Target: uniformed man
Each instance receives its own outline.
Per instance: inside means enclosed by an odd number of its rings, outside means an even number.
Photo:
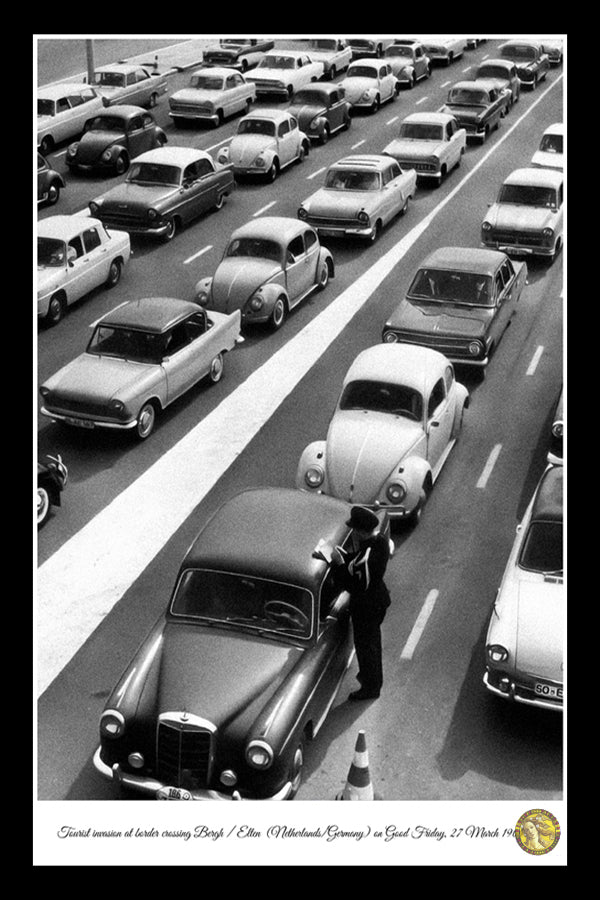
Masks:
[[[365,700],[379,697],[383,680],[382,664],[381,625],[390,602],[389,592],[383,580],[390,553],[389,540],[378,531],[380,523],[375,513],[365,507],[353,506],[347,523],[352,529],[348,549],[335,548],[332,552],[333,571],[336,583],[350,594],[349,608],[353,626],[354,641],[359,669],[357,677],[361,685],[360,689],[349,694],[349,700]]]

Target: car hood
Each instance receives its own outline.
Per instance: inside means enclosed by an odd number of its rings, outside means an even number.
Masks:
[[[552,226],[556,214],[549,209],[524,205],[505,203],[493,205],[485,218],[495,227],[502,230],[528,230],[541,230],[547,226]]]
[[[193,88],[189,87],[176,92],[171,96],[170,100],[196,104],[200,104],[215,101],[223,96],[224,93],[222,89],[207,89]]]
[[[383,152],[392,156],[404,159],[424,159],[442,152],[445,142],[436,141],[396,139],[391,142],[385,147]]]
[[[359,76],[345,78],[342,84],[345,91],[345,99],[351,102],[356,102],[367,89],[377,90],[378,86],[377,80]]]
[[[449,113],[459,120],[464,121],[474,121],[483,116],[486,112],[486,108],[480,105],[461,105],[447,104],[446,108]]]
[[[99,203],[102,212],[117,207],[121,210],[133,208],[140,208],[155,207],[168,200],[181,189],[177,186],[153,185],[146,185],[124,182],[97,198],[95,202]]]
[[[516,665],[517,669],[550,679],[563,682],[561,666],[563,655],[563,583],[554,584],[540,579],[535,581],[521,581],[518,590],[518,624],[516,654]]]
[[[379,192],[369,191],[346,191],[321,189],[307,199],[303,205],[312,215],[331,215],[352,218],[356,218],[358,212],[364,209],[368,211],[376,206],[381,199]]]
[[[495,311],[491,308],[455,306],[448,304],[421,302],[404,300],[397,308],[388,320],[388,325],[399,330],[419,332],[420,334],[453,336],[469,338],[481,337],[485,334],[488,324],[492,319]]]
[[[158,702],[160,712],[185,710],[208,720],[219,728],[228,724],[251,711],[248,728],[303,654],[302,649],[267,638],[195,625],[167,625],[164,635]]]
[[[235,165],[245,166],[251,164],[257,155],[263,151],[271,149],[276,149],[276,140],[273,136],[253,134],[245,134],[234,137],[229,146],[229,161]]]
[[[85,133],[79,141],[75,158],[77,162],[84,164],[94,161],[99,157],[103,151],[112,145],[126,141],[124,133],[117,133],[113,131],[94,131]]]
[[[536,167],[549,168],[562,171],[563,169],[563,154],[541,151],[537,151],[533,156],[531,164]]]
[[[38,267],[37,272],[37,289],[39,294],[48,292],[64,282],[66,277],[66,270],[62,267]]]
[[[301,130],[305,130],[312,120],[317,116],[322,116],[327,114],[327,109],[321,105],[317,104],[300,104],[296,105],[293,105],[288,108],[288,112],[297,119]]]
[[[271,68],[262,67],[256,69],[251,73],[246,76],[246,79],[251,81],[267,79],[280,82],[283,84],[287,83],[289,77],[294,78],[299,70],[293,69]]]
[[[109,400],[125,392],[138,382],[146,377],[148,373],[158,368],[156,365],[84,353],[47,380],[46,385],[60,399],[80,400],[101,403]],[[60,405],[58,401],[54,405]]]
[[[212,284],[210,308],[229,314],[237,309],[241,309],[253,293],[264,283],[281,271],[280,265],[273,261],[243,257],[232,257],[221,262],[213,278]]]
[[[423,434],[422,425],[403,417],[363,410],[336,412],[329,426],[326,449],[326,463],[329,491],[333,495],[348,502],[370,504],[376,500],[384,483],[394,469]]]

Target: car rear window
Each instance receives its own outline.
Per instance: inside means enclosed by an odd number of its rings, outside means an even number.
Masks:
[[[420,421],[422,416],[423,403],[421,394],[414,389],[400,385],[375,381],[363,380],[351,381],[344,389],[339,404],[340,410],[361,409],[398,415]]]

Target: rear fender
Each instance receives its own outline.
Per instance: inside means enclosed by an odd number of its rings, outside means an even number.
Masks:
[[[319,261],[318,270],[320,271],[322,265],[324,261],[327,261],[329,268],[330,278],[335,278],[335,266],[332,254],[327,248],[321,246],[319,252]]]

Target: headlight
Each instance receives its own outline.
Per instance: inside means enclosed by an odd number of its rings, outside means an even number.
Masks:
[[[43,398],[47,398],[50,394],[50,389],[43,385],[39,388],[40,394]]]
[[[150,208],[149,210],[148,208],[147,214],[148,218],[152,220],[156,219],[158,217],[158,213],[154,208]]]
[[[209,295],[208,289],[202,289],[198,291],[195,298],[197,303],[200,305],[205,305],[208,303]]]
[[[263,156],[259,156],[254,160],[254,165],[261,168],[265,167],[265,160]]]
[[[79,143],[77,142],[71,145],[70,145],[67,151],[67,155],[71,157],[75,156],[76,153],[79,145]]]
[[[246,749],[246,762],[255,768],[263,770],[269,768],[273,762],[273,751],[269,744],[260,740],[255,740],[250,743]]]
[[[486,650],[489,661],[495,663],[507,661],[509,654],[508,650],[504,646],[495,644],[496,645],[488,645]]]
[[[363,210],[362,210],[358,213],[357,218],[358,222],[362,224],[368,225],[370,221],[369,215]]]
[[[564,429],[562,421],[558,421],[553,424],[552,429],[552,435],[556,438],[562,438]]]
[[[99,204],[92,200],[89,204],[89,208],[91,213],[95,216],[98,213],[99,209]]]
[[[100,722],[100,730],[101,736],[113,739],[119,737],[124,733],[125,727],[125,721],[123,715],[119,712],[115,710],[110,710],[103,713]]]
[[[545,238],[549,238],[553,237],[554,232],[552,228],[551,227],[547,227],[543,229],[542,233]]]
[[[367,100],[371,97],[373,92],[372,89],[368,89],[364,91],[364,92],[361,99],[363,100]]]
[[[110,160],[112,156],[112,150],[109,148],[102,153],[101,159],[106,162],[110,161]]]
[[[386,490],[387,499],[392,503],[397,504],[402,502],[405,498],[407,494],[407,487],[405,483],[400,481],[389,484]]]
[[[482,225],[482,229],[483,231],[488,232],[492,229],[492,225],[488,221],[484,221]]]
[[[306,209],[304,207],[300,207],[298,210],[297,215],[299,219],[303,220],[307,218],[308,217],[308,213]]]
[[[122,412],[124,409],[124,403],[117,399],[113,399],[115,400],[112,400],[110,405],[113,410],[117,412]]]
[[[229,159],[229,147],[228,149],[227,147],[222,149],[219,153],[217,157],[218,161],[222,163],[226,163]]]
[[[316,128],[319,118],[317,114],[311,121],[309,125],[309,128]]]
[[[233,787],[237,782],[237,777],[236,773],[232,770],[224,770],[220,776],[220,780],[222,784],[228,787]]]
[[[324,478],[324,474],[323,470],[320,466],[314,465],[308,468],[304,476],[306,484],[310,487],[313,488],[319,487],[323,482]]]
[[[398,335],[391,331],[386,331],[383,336],[383,342],[388,343],[393,343],[398,342]]]
[[[138,752],[133,752],[128,755],[128,761],[130,765],[134,768],[139,769],[143,767],[145,763],[145,760],[142,754]]]
[[[261,295],[257,293],[251,299],[249,304],[251,309],[255,311],[259,311],[263,307],[264,303],[264,299]]]
[[[479,356],[483,350],[483,346],[481,342],[477,341],[472,341],[474,342],[469,343],[468,348],[469,353],[473,356]]]

